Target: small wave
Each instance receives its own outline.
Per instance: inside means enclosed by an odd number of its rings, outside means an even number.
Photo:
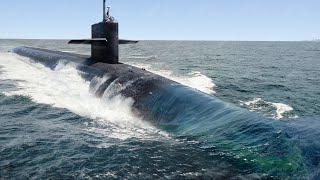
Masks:
[[[129,57],[125,57],[125,59],[147,59],[151,60],[152,59],[156,59],[156,56],[127,56]]]
[[[66,50],[65,50],[61,52],[72,53],[78,53],[76,51]]]
[[[157,59],[157,56],[155,55],[151,55],[137,54],[131,54],[128,56],[123,56],[122,59],[139,59],[148,60],[146,61]]]
[[[284,117],[283,114],[294,110],[293,109],[291,106],[281,103],[271,103],[273,107],[274,106],[276,109],[276,119],[282,119]]]
[[[193,88],[208,94],[215,94],[214,88],[216,87],[211,78],[208,77],[197,71],[193,71],[187,74],[187,76],[180,76],[174,75],[173,71],[168,70],[164,70],[156,69],[149,65],[143,64],[132,64],[132,65],[137,67],[146,69],[146,70],[164,77],[182,84]]]
[[[73,66],[60,63],[55,70],[51,70],[38,63],[32,63],[28,61],[21,61],[20,58],[24,59],[24,57],[16,57],[9,53],[5,54],[0,54],[0,64],[4,69],[4,73],[1,75],[0,80],[10,80],[15,84],[17,88],[2,92],[7,96],[13,96],[20,95],[30,97],[34,102],[42,104],[47,104],[54,107],[67,109],[75,114],[92,119],[96,123],[100,125],[98,128],[95,126],[88,126],[89,131],[100,129],[99,132],[105,132],[107,135],[117,137],[120,139],[132,137],[143,138],[149,138],[154,134],[156,134],[160,131],[150,125],[137,116],[131,111],[133,102],[132,98],[125,98],[121,96],[116,96],[109,100],[97,98],[93,94],[89,92],[90,82],[84,81]],[[114,131],[104,131],[103,128],[108,125]]]
[[[240,105],[244,107],[248,108],[252,111],[261,112],[265,113],[266,115],[278,120],[282,119],[286,116],[285,115],[294,110],[292,107],[286,104],[281,103],[277,103],[265,101],[261,98],[254,98],[253,100],[249,101],[240,101]],[[293,116],[289,116],[289,118],[297,118],[299,117],[295,115]]]
[[[132,53],[131,55],[136,57],[137,56],[143,56],[145,54],[141,53]]]

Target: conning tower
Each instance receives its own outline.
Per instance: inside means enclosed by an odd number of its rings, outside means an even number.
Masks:
[[[114,18],[110,15],[110,6],[107,7],[107,13],[106,10],[106,0],[103,0],[103,21],[92,25],[92,39],[71,40],[68,44],[91,44],[91,59],[95,61],[95,62],[99,62],[111,64],[119,64],[119,44],[133,44],[139,41],[123,40],[119,40],[119,27],[118,22],[116,22]]]
[[[111,64],[115,64],[119,63],[119,45],[118,28],[118,24],[110,14],[110,6],[107,7],[107,13],[105,12],[106,8],[106,0],[103,0],[103,21],[99,23],[95,24],[92,25],[92,39],[101,38],[105,38],[107,42],[106,44],[103,44],[99,42],[93,42],[91,48],[91,50],[92,58],[97,61]]]

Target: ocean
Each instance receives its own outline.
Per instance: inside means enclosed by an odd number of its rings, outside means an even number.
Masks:
[[[53,70],[10,52],[16,46],[30,46],[50,49],[73,53],[90,55],[90,47],[85,45],[68,45],[66,40],[8,40],[0,39],[0,179],[183,179],[320,179],[320,173],[320,70],[320,42],[247,42],[201,41],[142,41],[134,45],[121,45],[120,50],[120,61],[146,70],[180,83],[202,93],[203,97],[193,97],[189,100],[195,105],[190,109],[176,102],[165,102],[167,97],[162,97],[163,102],[155,101],[156,107],[166,112],[177,111],[182,112],[172,119],[176,124],[168,126],[158,124],[143,116],[137,114],[132,110],[133,100],[120,96],[109,99],[98,98],[90,90],[90,83],[81,78],[75,67],[62,64],[57,65]],[[216,112],[215,108],[223,108],[223,111]],[[217,101],[207,100],[208,95]],[[106,94],[112,93],[110,89]]]

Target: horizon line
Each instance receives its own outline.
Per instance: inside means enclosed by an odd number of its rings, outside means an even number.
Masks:
[[[190,40],[186,39],[185,40],[163,39],[135,39],[133,40],[142,41],[206,41],[211,42],[209,41],[224,42],[318,42],[315,40],[203,40],[199,39],[195,40],[191,39]],[[65,38],[0,38],[0,40],[67,40],[76,39],[78,38],[63,39]]]

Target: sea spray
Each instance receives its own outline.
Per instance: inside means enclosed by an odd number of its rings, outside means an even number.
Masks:
[[[28,96],[36,103],[47,104],[59,108],[65,108],[72,112],[81,116],[87,117],[101,124],[107,124],[118,127],[118,132],[123,130],[122,135],[126,136],[147,137],[153,134],[161,134],[161,132],[138,117],[130,110],[133,103],[131,98],[125,98],[120,95],[114,96],[110,99],[101,99],[94,96],[89,90],[90,83],[82,79],[75,67],[71,64],[66,65],[62,62],[58,64],[54,70],[47,68],[39,63],[35,63],[23,57],[15,56],[9,53],[1,53],[1,57],[0,66],[2,66],[4,71],[0,78],[2,80],[13,80],[18,89],[5,92],[3,93],[7,96],[13,96],[17,95]],[[132,131],[128,134],[128,129],[140,129],[147,132]],[[101,84],[104,79],[95,79]],[[24,60],[19,60],[20,57]]]
[[[253,100],[245,101],[240,101],[240,106],[247,108],[251,111],[260,112],[268,117],[270,117],[276,120],[280,120],[286,118],[284,117],[288,117],[291,119],[295,119],[299,116],[290,114],[294,109],[290,106],[286,104],[282,103],[278,103],[270,102],[266,101],[261,98],[254,98]]]
[[[211,95],[215,94],[214,88],[216,87],[212,79],[204,75],[200,72],[198,71],[194,71],[190,72],[186,75],[182,76],[183,75],[175,75],[172,71],[163,69],[158,69],[152,66],[145,64],[138,63],[134,63],[131,65],[141,68],[145,69],[153,73],[164,77],[180,83],[184,85],[198,90]]]

